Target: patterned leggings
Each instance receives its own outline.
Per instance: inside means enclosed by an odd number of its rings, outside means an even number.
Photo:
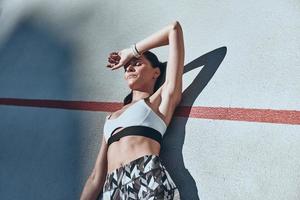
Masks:
[[[160,158],[156,155],[144,155],[107,174],[102,193],[99,198],[99,200],[180,200],[180,195],[178,189],[166,169],[162,164]]]

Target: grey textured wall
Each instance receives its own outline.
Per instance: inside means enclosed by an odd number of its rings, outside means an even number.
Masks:
[[[300,86],[299,82],[300,66],[300,25],[300,2],[295,0],[276,2],[268,0],[256,1],[192,1],[99,1],[63,0],[59,2],[30,0],[26,1],[4,0],[0,4],[0,98],[52,99],[89,101],[120,102],[129,91],[124,80],[122,70],[112,72],[105,68],[108,52],[122,49],[144,38],[175,20],[181,23],[184,33],[186,52],[185,65],[193,68],[191,62],[198,58],[197,62],[198,66],[184,74],[184,97],[181,105],[192,106],[255,108],[290,110],[300,110]],[[161,156],[179,188],[183,199],[202,200],[247,200],[258,199],[265,200],[284,199],[295,200],[300,199],[300,126],[284,124],[175,117],[168,130]],[[86,179],[93,167],[100,145],[102,135],[105,112],[86,111],[0,105],[0,199],[10,200],[25,199],[78,199]],[[153,50],[163,62],[168,58],[168,47],[162,47]],[[211,66],[209,71],[202,70],[205,65]],[[192,83],[194,87],[187,87]]]

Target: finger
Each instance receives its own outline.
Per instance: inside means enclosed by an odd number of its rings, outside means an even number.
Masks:
[[[108,63],[108,65],[112,67],[117,65],[120,64],[116,62],[114,63]]]
[[[117,52],[112,52],[108,55],[112,55],[119,54]]]
[[[114,58],[113,60],[110,56],[108,59],[109,62],[114,62]]]
[[[107,67],[112,67],[110,68],[115,67],[117,66],[117,69],[119,67],[120,63],[118,62],[113,62],[115,63],[111,63],[107,64]]]
[[[112,55],[107,58],[110,58],[116,60],[120,60],[122,58],[118,55]]]
[[[107,57],[110,58],[115,58],[113,59],[117,58],[121,58],[120,57],[119,55],[111,55]]]
[[[113,63],[119,62],[119,61],[112,58],[108,58],[108,62]]]
[[[118,69],[116,68],[118,67],[114,66],[110,69],[113,70]]]
[[[113,55],[110,57],[116,60],[120,60],[122,58],[118,55]]]
[[[113,70],[117,69],[122,65],[118,64],[113,67],[110,69]]]
[[[114,64],[108,63],[110,64],[108,64],[105,66],[109,68],[113,67]]]

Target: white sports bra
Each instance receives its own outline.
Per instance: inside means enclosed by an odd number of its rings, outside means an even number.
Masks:
[[[106,119],[103,130],[104,132],[104,137],[106,141],[107,142],[112,135],[112,134],[115,130],[121,127],[140,126],[144,126],[149,127],[156,130],[157,131],[163,136],[167,128],[167,126],[163,119],[159,117],[145,101],[145,99],[144,98],[137,101],[131,105],[116,118],[114,119],[109,119],[110,116],[107,116]],[[113,134],[113,137],[114,136],[118,134],[119,132],[115,134]]]

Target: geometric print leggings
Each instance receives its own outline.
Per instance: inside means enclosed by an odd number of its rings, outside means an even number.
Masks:
[[[161,162],[160,157],[156,155],[144,155],[122,166],[107,174],[106,178],[101,195],[100,194],[99,200],[180,200],[180,196],[179,191],[169,174],[165,167]]]

